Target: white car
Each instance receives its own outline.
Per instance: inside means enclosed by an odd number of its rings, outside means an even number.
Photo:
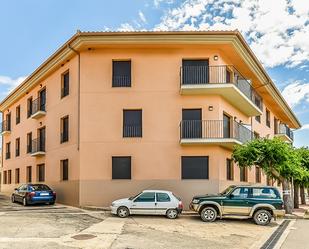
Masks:
[[[124,218],[130,215],[138,214],[147,215],[166,215],[167,218],[174,219],[182,212],[183,206],[182,201],[171,192],[170,191],[156,190],[145,190],[137,195],[129,198],[121,199],[114,201],[111,206],[111,213],[117,215],[122,218]]]

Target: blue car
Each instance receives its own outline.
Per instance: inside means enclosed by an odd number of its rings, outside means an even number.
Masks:
[[[29,204],[42,203],[47,203],[51,205],[55,204],[56,196],[56,192],[54,191],[46,185],[42,184],[25,184],[15,189],[15,190],[11,197],[12,202],[21,202],[25,207]]]

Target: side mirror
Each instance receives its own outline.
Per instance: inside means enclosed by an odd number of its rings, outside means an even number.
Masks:
[[[230,199],[233,199],[234,197],[233,193],[232,195],[231,193],[229,196]]]

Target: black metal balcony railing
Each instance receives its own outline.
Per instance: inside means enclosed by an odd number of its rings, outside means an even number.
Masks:
[[[187,85],[210,84],[223,84],[232,83],[248,98],[261,110],[263,109],[263,102],[261,97],[255,90],[247,79],[241,75],[241,74],[234,66],[230,65],[223,65],[219,66],[183,66],[180,71],[181,77],[181,85]]]
[[[45,105],[46,107],[45,103],[45,99],[38,98],[32,101],[31,115],[32,115],[40,111],[44,111],[45,112],[46,110]]]
[[[33,139],[31,145],[31,151],[32,155],[34,153],[41,152],[45,152],[45,139],[35,138],[37,139]]]
[[[8,159],[10,159],[11,155],[11,153],[10,152],[6,152],[5,154],[5,158]]]
[[[235,139],[243,143],[250,141],[254,138],[253,132],[241,124],[235,121],[227,122],[220,120],[183,120],[180,124],[180,131],[182,139],[221,139],[230,138]]]
[[[125,124],[123,127],[123,137],[142,137],[142,126],[138,124],[134,124],[130,125],[129,124]]]
[[[283,134],[288,136],[292,141],[294,140],[294,136],[293,132],[288,126],[284,124],[280,124],[279,127],[277,134]]]
[[[10,131],[11,131],[11,121],[9,120],[4,120],[1,124],[1,132]]]
[[[131,76],[129,75],[121,75],[123,76],[117,75],[113,75],[112,79],[112,83],[113,87],[130,87],[131,85]]]
[[[67,142],[69,139],[69,137],[68,132],[62,132],[61,135],[61,139],[60,137],[61,143]]]

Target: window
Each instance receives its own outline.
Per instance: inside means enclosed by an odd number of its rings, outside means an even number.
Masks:
[[[113,64],[112,87],[131,87],[131,61],[113,61]]]
[[[169,202],[171,201],[169,195],[166,193],[156,193],[156,196],[157,202]]]
[[[67,116],[62,118],[61,119],[61,137],[60,142],[63,143],[69,141],[69,117]]]
[[[26,171],[26,181],[29,183],[33,182],[32,181],[32,166],[27,166]]]
[[[27,118],[29,118],[32,114],[32,108],[33,110],[32,101],[32,97],[31,97],[27,99]]]
[[[20,122],[20,105],[16,107],[16,124],[19,124]]]
[[[182,84],[200,84],[209,83],[209,63],[208,59],[203,59],[191,60],[183,59],[182,62]],[[210,80],[212,80],[211,84],[212,83],[222,83],[218,77],[216,77]],[[213,68],[213,75],[220,71],[214,71],[217,68]],[[227,80],[229,80],[230,75],[227,75]],[[220,73],[223,74],[223,72]]]
[[[27,134],[27,153],[31,153],[32,149],[32,132],[31,132]]]
[[[247,181],[247,176],[248,174],[247,175],[247,171],[248,173],[247,168],[243,167],[240,167],[240,181],[245,182]]]
[[[20,182],[20,170],[21,169],[17,168],[15,170],[15,184],[19,184]]]
[[[112,157],[112,179],[131,179],[131,157],[129,156],[126,156],[122,157]]]
[[[7,171],[3,171],[3,180],[4,184],[7,184]]]
[[[255,116],[255,120],[260,123],[261,121],[261,116]]]
[[[143,193],[134,200],[134,202],[155,202],[155,193],[153,192],[145,192]]]
[[[10,170],[8,170],[8,179],[7,183],[10,184],[12,183],[12,171]]]
[[[270,114],[269,110],[266,109],[266,124],[269,128],[270,126]]]
[[[182,179],[208,179],[209,175],[209,166],[208,164],[209,160],[208,156],[182,156],[181,160],[182,174]]]
[[[11,131],[11,113],[7,113],[9,114],[6,114],[6,124],[8,126],[4,128],[7,128],[3,130]]]
[[[142,137],[142,110],[123,110],[123,137]]]
[[[242,187],[240,188],[235,189],[232,193],[233,198],[242,199],[248,198],[248,194],[249,190],[250,189]]]
[[[261,181],[261,168],[257,166],[255,167],[256,179],[256,183],[260,183]]]
[[[16,157],[20,156],[20,138],[16,138],[15,145],[15,155]]]
[[[41,165],[37,165],[37,180],[38,182],[42,182],[45,181],[45,165],[43,164],[39,164]]]
[[[227,180],[233,180],[234,178],[234,168],[233,163],[231,159],[226,159],[226,168],[227,176]]]
[[[6,157],[4,158],[9,159],[10,159],[11,155],[10,151],[10,147],[11,143],[9,142],[7,143],[6,144]]]
[[[69,160],[67,159],[63,160],[61,160],[61,180],[63,181],[67,181],[69,178],[69,170],[68,168],[69,164]]]
[[[253,188],[252,191],[252,196],[253,198],[268,199],[274,199],[278,197],[279,197],[275,190],[270,188]]]
[[[61,88],[61,98],[63,98],[68,95],[69,95],[69,79],[70,79],[69,75],[69,71],[65,72],[63,75],[62,73]]]

